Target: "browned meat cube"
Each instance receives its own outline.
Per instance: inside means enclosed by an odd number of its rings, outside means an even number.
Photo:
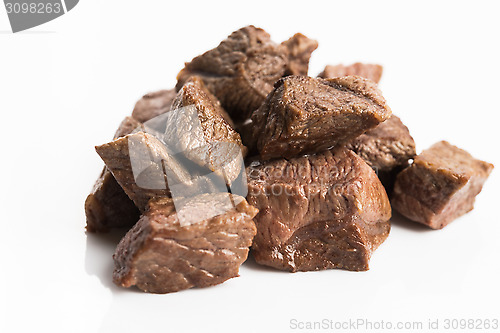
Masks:
[[[301,33],[298,33],[282,43],[288,50],[288,63],[286,67],[285,76],[292,75],[298,75],[307,76],[308,72],[309,62],[312,52],[317,49],[319,43],[315,40],[310,39]]]
[[[203,104],[210,108],[210,111],[220,115],[230,126],[234,128],[234,124],[228,113],[224,109],[221,105],[220,101],[208,90],[202,79],[198,76],[191,76],[186,82],[179,91],[179,92],[173,100],[173,109],[188,106],[187,103],[200,105]]]
[[[334,65],[336,66],[328,65],[325,67],[324,71],[319,74],[318,77],[327,79],[328,78],[332,78],[346,76],[350,76],[354,75],[363,77],[371,80],[377,83],[379,82],[383,72],[383,68],[381,65],[373,64],[354,63],[354,64],[348,66],[340,65]]]
[[[140,132],[95,148],[126,193],[132,199],[139,209],[143,210],[150,199],[157,196],[184,196],[203,193],[227,191],[228,185],[234,193],[246,195],[246,185],[241,182],[233,183],[236,179],[243,180],[244,168],[243,157],[246,151],[237,132],[233,130],[224,117],[227,116],[214,96],[207,91],[199,78],[193,76],[181,89],[172,104],[172,110],[146,122],[141,128],[146,134]]]
[[[136,223],[139,218],[139,211],[132,201],[128,197],[116,181],[114,177],[105,166],[102,172],[95,184],[91,194],[89,194],[85,202],[85,209],[87,224],[86,229],[90,232],[105,232],[112,228],[131,226]],[[130,133],[141,124],[130,117],[126,117],[119,127],[114,137],[118,138]]]
[[[175,152],[183,152],[188,159],[217,173],[224,177],[227,183],[231,184],[244,170],[243,158],[247,149],[242,143],[240,136],[231,126],[227,120],[228,116],[215,97],[207,90],[199,77],[192,77],[185,84],[179,92],[172,105],[171,115],[166,123],[165,140]]]
[[[391,192],[397,175],[401,170],[407,166],[409,160],[415,157],[416,153],[415,143],[407,128],[401,121],[399,117],[392,115],[389,119],[381,123],[376,127],[359,136],[345,146],[354,151],[369,165],[374,169],[385,187],[387,192]]]
[[[263,159],[282,157],[288,158],[305,153],[320,152],[331,147],[348,142],[367,130],[376,126],[390,117],[391,111],[376,84],[369,80],[354,76],[336,78],[327,80],[296,76],[288,76],[277,82],[273,91],[268,97],[263,105],[252,115],[253,129],[253,137],[257,140],[256,145]]]
[[[127,135],[131,133],[136,129],[140,127],[141,127],[142,124],[133,118],[127,116],[122,122],[116,132],[113,138],[116,139]]]
[[[176,95],[175,89],[171,89],[169,90],[162,90],[154,92],[149,93],[143,96],[136,104],[133,110],[132,115],[133,118],[142,123],[154,118],[169,111],[172,103]]]
[[[168,198],[157,199],[150,202],[147,210],[138,222],[120,242],[113,257],[115,262],[113,277],[116,284],[123,287],[136,286],[145,292],[158,293],[167,293],[195,287],[204,287],[219,284],[238,275],[240,265],[246,260],[256,229],[252,219],[258,210],[249,205],[243,197],[221,193],[217,195],[204,195],[176,202]]]
[[[445,141],[441,141],[430,147],[415,158],[413,164],[398,175],[394,188],[394,194],[392,200],[393,207],[403,215],[412,220],[426,225],[434,229],[441,229],[460,216],[472,210],[476,195],[480,193],[483,185],[493,168],[492,164],[473,158],[469,153],[452,145]]]
[[[252,247],[255,259],[260,264],[294,272],[339,268],[356,271],[368,270],[371,254],[388,236],[390,228],[391,207],[385,191],[374,171],[355,153],[345,148],[289,159],[278,159],[266,162],[253,162],[247,169],[249,188],[247,199],[250,204],[258,208],[259,212],[255,219],[257,233]]]
[[[381,123],[376,127],[370,130],[351,141],[346,146],[358,154],[366,162],[375,169],[387,171],[391,170],[397,166],[403,166],[408,164],[408,160],[413,158],[416,154],[415,142],[410,134],[408,129],[396,115],[392,115],[389,119]]]
[[[258,108],[272,89],[274,83],[284,75],[288,59],[286,47],[272,42],[268,33],[261,29],[253,26],[248,26],[234,32],[217,47],[195,58],[191,62],[186,63],[185,67],[178,75],[177,91],[182,87],[189,77],[196,75],[201,77],[210,91],[218,98],[224,108],[235,122],[243,121],[248,118],[252,112]]]
[[[141,211],[144,211],[149,200],[155,197],[169,197],[171,193],[170,188],[172,185],[179,184],[192,185],[193,181],[192,177],[181,162],[164,144],[151,134],[142,132],[138,132],[118,139],[106,144],[96,147],[97,152],[122,188],[129,197]]]
[[[138,209],[125,193],[113,176],[109,170],[105,167],[95,184],[92,193],[88,195],[85,202],[86,224],[86,230],[90,232],[106,232],[113,228],[132,226],[138,221],[140,214]]]

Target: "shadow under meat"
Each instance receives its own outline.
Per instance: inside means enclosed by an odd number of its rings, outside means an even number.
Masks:
[[[397,226],[407,230],[409,230],[417,232],[428,232],[433,231],[432,229],[420,223],[411,220],[405,217],[393,209],[392,212],[392,216],[390,220],[390,221],[393,226]]]
[[[252,270],[264,272],[284,273],[289,274],[289,272],[276,269],[271,267],[258,264],[255,260],[252,250],[251,249],[247,259],[242,265],[244,267]]]
[[[114,291],[122,290],[112,282],[112,276],[114,265],[112,256],[115,251],[116,247],[128,230],[128,228],[114,229],[107,233],[92,233],[86,232],[87,237],[86,241],[85,262],[85,271],[90,275],[96,276],[101,280],[102,285]]]

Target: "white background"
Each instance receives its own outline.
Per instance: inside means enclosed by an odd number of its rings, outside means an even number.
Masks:
[[[491,319],[500,317],[499,171],[500,67],[498,2],[380,2],[286,1],[205,2],[181,1],[112,1],[82,0],[69,14],[23,33],[11,34],[4,7],[0,7],[0,92],[1,132],[0,332],[291,332],[290,321],[345,320],[363,318],[375,321],[423,321],[425,328],[429,319],[464,318]],[[153,295],[115,287],[111,281],[113,251],[120,234],[98,236],[85,234],[84,201],[103,165],[93,147],[109,140],[123,117],[130,114],[136,100],[148,91],[172,87],[183,62],[215,46],[232,31],[249,24],[263,27],[277,43],[300,31],[321,43],[311,60],[310,73],[315,76],[328,63],[374,62],[385,66],[380,87],[393,110],[410,129],[420,151],[442,138],[497,166],[477,200],[475,210],[438,232],[400,219],[394,221],[391,235],[373,256],[370,271],[360,273],[337,270],[291,274],[260,267],[251,261],[242,266],[240,276],[219,286],[164,295]]]

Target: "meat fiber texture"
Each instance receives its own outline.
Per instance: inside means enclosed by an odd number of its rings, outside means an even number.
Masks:
[[[390,228],[391,207],[386,193],[375,173],[362,159],[353,152],[344,147],[315,154],[288,159],[277,159],[265,162],[254,161],[247,169],[249,192],[247,200],[260,211],[255,218],[257,233],[252,248],[256,261],[261,264],[293,272],[340,268],[356,271],[368,270],[371,254],[388,236]]]
[[[258,210],[250,206],[242,196],[228,194],[228,186],[232,192],[246,194],[246,186],[233,187],[237,177],[246,181],[244,170],[243,157],[246,148],[242,145],[240,135],[231,128],[231,120],[217,99],[208,91],[200,78],[195,76],[190,78],[180,90],[168,108],[163,107],[168,94],[164,91],[146,98],[136,104],[135,116],[143,120],[155,115],[134,129],[128,134],[95,148],[112,175],[126,195],[143,214],[139,221],[118,246],[115,258],[119,273],[115,272],[115,283],[124,286],[136,285],[146,292],[166,293],[196,286],[200,287],[217,284],[237,275],[239,266],[246,258],[256,229],[252,220]],[[144,235],[149,232],[150,239],[146,237],[143,242],[137,242],[136,234]],[[163,231],[167,230],[166,239],[160,240]],[[151,112],[151,108],[165,110],[161,112]]]
[[[196,77],[191,77],[181,89],[173,102],[171,110],[146,122],[136,133],[95,148],[124,190],[140,210],[144,211],[148,200],[158,196],[190,196],[194,194],[217,192],[226,192],[228,185],[233,193],[246,195],[243,157],[247,149],[242,145],[240,136],[225,119],[227,115],[217,100],[205,87],[202,81]]]
[[[171,196],[170,187],[177,184],[189,186],[194,184],[192,176],[183,164],[179,157],[174,154],[159,140],[154,136],[150,134],[142,132],[137,132],[96,147],[96,150],[127,195],[141,211],[144,211],[149,200],[155,197],[167,197]]]
[[[272,42],[268,33],[261,29],[253,26],[247,26],[234,32],[216,47],[195,58],[190,62],[185,64],[185,68],[178,74],[177,90],[179,90],[191,76],[196,75],[201,77],[209,90],[218,98],[224,108],[235,122],[243,121],[250,117],[251,113],[259,107],[272,89],[275,82],[285,74],[288,61],[288,50],[286,46]]]
[[[354,151],[368,164],[376,170],[389,171],[399,166],[406,166],[409,160],[416,156],[416,150],[415,143],[408,129],[396,115],[392,115],[389,119],[381,123],[376,127],[359,136],[345,146]]]
[[[475,197],[481,192],[484,183],[493,169],[492,164],[476,159],[467,152],[442,140],[430,147],[415,158],[413,164],[398,175],[394,188],[392,202],[394,209],[411,220],[422,223],[434,229],[441,229],[460,216],[472,210],[474,206]]]
[[[88,196],[85,202],[85,210],[87,223],[86,229],[90,232],[106,232],[110,229],[115,228],[131,226],[136,223],[139,218],[139,211],[134,204],[128,197],[119,185],[107,167],[105,166],[92,191]],[[114,137],[116,139],[124,136],[132,132],[132,131],[141,124],[136,120],[130,117],[126,117],[122,122]]]
[[[381,65],[373,64],[356,63],[346,66],[341,64],[333,66],[334,65],[327,65],[323,71],[317,76],[326,79],[331,78],[346,76],[360,76],[373,81],[377,83],[380,81],[383,71],[383,67]]]
[[[204,287],[219,284],[238,275],[239,267],[247,258],[249,247],[256,232],[256,228],[252,219],[258,210],[249,205],[243,197],[220,193],[216,195],[207,194],[176,202],[169,198],[154,199],[149,203],[146,211],[139,221],[120,242],[113,257],[115,264],[113,279],[116,284],[123,287],[136,286],[145,292],[158,293],[170,293],[194,287]],[[190,220],[186,224],[182,215]]]
[[[123,190],[107,167],[104,167],[91,192],[85,202],[85,209],[87,224],[86,229],[90,232],[106,232],[113,228],[128,227],[134,225],[139,218],[140,214],[137,208]],[[144,122],[148,121],[170,110],[171,105],[176,95],[175,89],[157,91],[146,94],[135,104],[131,117],[126,117],[120,125],[114,137],[116,139],[131,133]]]
[[[347,144],[346,147],[354,151],[369,165],[374,169],[381,180],[388,194],[391,194],[397,174],[407,166],[410,159],[413,159],[416,155],[416,145],[408,129],[397,116],[393,114],[389,119],[381,123],[376,127],[359,136]]]
[[[183,152],[188,159],[224,177],[227,184],[231,185],[236,178],[244,172],[244,163],[243,159],[247,150],[243,145],[239,134],[231,126],[231,120],[216,98],[208,91],[200,78],[195,76],[189,79],[180,90],[172,105],[171,117],[167,122],[165,133],[165,142],[176,152]]]
[[[280,157],[290,158],[306,153],[320,152],[326,149],[344,144],[389,118],[391,111],[376,84],[372,81],[356,76],[340,77],[326,80],[297,76],[288,76],[277,82],[273,91],[259,109],[252,114],[253,132],[252,139],[257,142],[250,142],[251,146],[256,146],[263,160]]]

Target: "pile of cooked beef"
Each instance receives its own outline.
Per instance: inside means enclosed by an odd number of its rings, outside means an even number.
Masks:
[[[249,25],[234,32],[215,48],[195,58],[180,71],[176,88],[149,93],[138,101],[131,115],[122,122],[112,141],[95,148],[106,165],[85,203],[88,232],[105,232],[114,228],[126,227],[131,228],[118,245],[114,257],[113,282],[122,287],[135,286],[146,292],[167,293],[189,288],[215,285],[238,275],[239,267],[247,258],[250,248],[257,263],[292,272],[339,268],[354,271],[368,270],[371,255],[390,234],[391,207],[409,219],[438,230],[470,210],[493,166],[444,141],[437,143],[417,156],[414,141],[405,125],[391,110],[377,85],[383,72],[380,65],[362,64],[327,66],[316,78],[308,76],[309,60],[318,43],[299,33],[279,45],[263,30]]]

